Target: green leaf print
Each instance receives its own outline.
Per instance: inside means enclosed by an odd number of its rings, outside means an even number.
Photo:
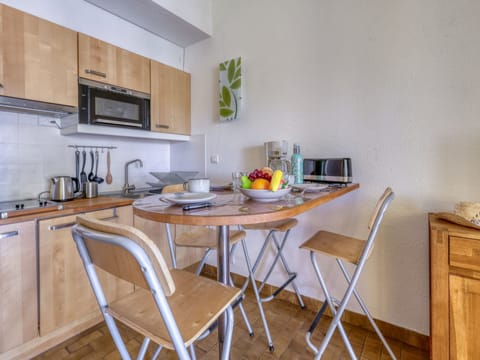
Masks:
[[[241,85],[241,79],[239,79],[235,81],[231,84],[230,88],[233,90],[239,89]]]
[[[220,108],[220,115],[225,118],[230,116],[234,114],[234,111],[228,108]]]
[[[235,65],[235,61],[233,60],[231,60],[228,66],[228,82],[231,84],[234,78],[236,68]]]
[[[231,105],[231,97],[229,89],[225,86],[223,86],[222,89],[222,99],[227,107],[230,107]]]

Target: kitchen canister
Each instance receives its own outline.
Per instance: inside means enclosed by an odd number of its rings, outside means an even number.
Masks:
[[[98,196],[98,183],[94,182],[88,182],[84,183],[84,193],[86,198],[94,198]]]

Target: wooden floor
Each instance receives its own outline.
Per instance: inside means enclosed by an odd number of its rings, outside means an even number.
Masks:
[[[274,300],[264,305],[275,347],[274,352],[269,351],[256,304],[251,299],[245,299],[244,304],[255,332],[254,338],[249,336],[238,308],[235,312],[235,325],[231,359],[313,359],[313,352],[307,348],[304,336],[315,314],[309,311],[281,300]],[[37,357],[34,359],[103,359],[107,360],[120,359],[106,326],[102,323],[67,341]],[[345,329],[359,359],[390,359],[375,333],[345,324]],[[429,355],[425,352],[402,343],[390,340],[391,347],[399,360],[413,360],[428,359]],[[202,360],[218,359],[217,337],[216,332],[205,339],[196,344],[197,359]],[[322,359],[350,359],[339,334],[336,332]],[[143,338],[138,334],[124,327],[121,327],[122,334],[131,354],[135,357]],[[323,318],[317,328],[313,337],[315,343],[319,344],[328,326],[330,318]],[[177,359],[175,353],[164,349],[158,359]],[[147,358],[151,358],[154,350],[151,344]]]

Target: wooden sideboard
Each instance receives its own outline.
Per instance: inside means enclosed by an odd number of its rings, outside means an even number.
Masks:
[[[480,341],[478,337],[478,330],[480,326],[480,230],[459,225],[443,220],[434,214],[429,214],[430,242],[430,319],[431,359],[437,360],[450,359],[478,359],[480,355]]]

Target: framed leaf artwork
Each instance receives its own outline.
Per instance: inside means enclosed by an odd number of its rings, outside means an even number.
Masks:
[[[221,121],[228,121],[238,119],[239,117],[240,110],[242,82],[241,57],[239,57],[220,63],[219,68],[219,115]]]

